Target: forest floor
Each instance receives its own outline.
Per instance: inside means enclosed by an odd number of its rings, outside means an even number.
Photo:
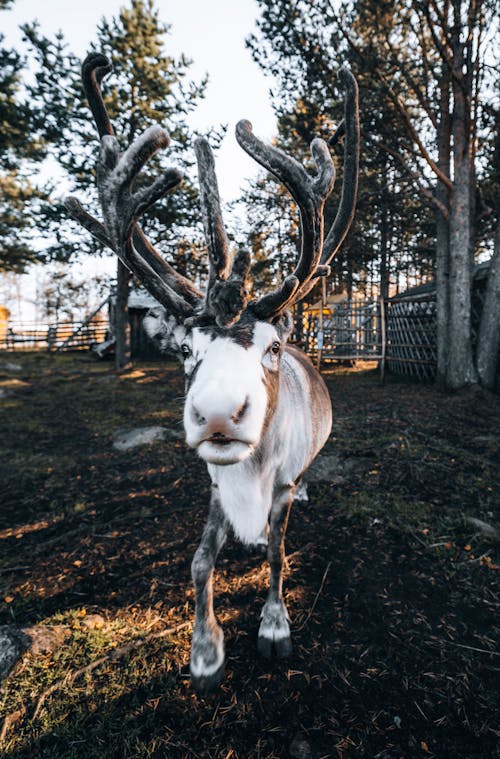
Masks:
[[[182,376],[173,364],[147,363],[120,374],[88,355],[0,354],[0,625],[49,627],[57,643],[40,652],[26,653],[0,690],[0,757],[108,759],[158,757],[190,759],[355,758],[384,759],[487,759],[500,756],[498,542],[490,527],[498,526],[500,442],[500,398],[473,391],[445,395],[432,386],[391,377],[381,388],[376,372],[363,367],[325,371],[334,406],[334,428],[309,491],[309,504],[294,504],[288,529],[285,595],[292,622],[293,653],[288,660],[265,660],[256,653],[256,635],[267,582],[266,563],[230,541],[219,559],[215,585],[216,613],[225,630],[227,673],[220,690],[205,698],[196,697],[189,684],[188,665],[193,603],[189,568],[203,525],[210,486],[204,465],[184,445],[181,432]],[[164,441],[120,453],[111,444],[116,429],[160,424],[172,431]]]

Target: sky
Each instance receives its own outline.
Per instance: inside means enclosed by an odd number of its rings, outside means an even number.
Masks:
[[[234,135],[234,127],[241,118],[250,119],[258,137],[270,140],[276,132],[276,122],[271,106],[269,92],[272,82],[266,79],[245,47],[245,37],[254,30],[259,8],[254,0],[156,0],[155,5],[159,10],[161,20],[171,25],[171,33],[167,39],[170,51],[175,57],[184,52],[192,61],[191,78],[196,81],[208,73],[209,81],[205,99],[188,119],[190,127],[202,131],[221,124],[228,124],[228,130],[216,158],[219,189],[223,203],[235,199],[247,179],[255,177],[259,169],[237,144]],[[45,36],[52,37],[60,29],[73,52],[83,58],[95,36],[96,25],[104,15],[108,18],[115,16],[123,5],[129,6],[129,0],[87,0],[81,3],[58,0],[16,0],[10,11],[0,11],[0,29],[5,38],[4,45],[22,49],[19,25],[37,19]],[[108,258],[91,265],[89,273],[113,270],[114,265]],[[23,277],[23,290],[32,292],[35,274],[29,279]],[[23,318],[28,318],[29,311],[24,307]]]
[[[243,117],[253,122],[255,133],[264,138],[272,138],[277,128],[269,97],[270,82],[264,76],[245,47],[245,37],[254,30],[258,10],[256,0],[176,0],[155,0],[162,21],[171,25],[171,33],[167,40],[173,55],[185,54],[193,61],[191,79],[198,80],[207,72],[210,79],[205,99],[190,118],[190,126],[200,130],[209,129],[211,125],[228,124],[228,131],[218,155],[218,175],[221,194],[225,201],[236,197],[245,178],[255,173],[255,163],[239,148],[234,137],[234,125]],[[60,28],[72,51],[83,58],[95,38],[96,25],[103,16],[110,18],[116,15],[121,7],[130,3],[123,0],[90,0],[80,3],[57,0],[16,0],[11,10],[0,13],[0,28],[10,46],[19,46],[21,39],[19,25],[37,19],[44,34],[50,37]]]

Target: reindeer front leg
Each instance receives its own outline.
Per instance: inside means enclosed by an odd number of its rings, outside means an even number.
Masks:
[[[282,570],[285,553],[284,542],[289,513],[295,490],[295,485],[288,485],[283,487],[274,498],[271,511],[268,550],[268,557],[270,565],[270,584],[268,597],[261,613],[261,622],[258,635],[258,649],[261,654],[267,657],[271,657],[274,645],[277,656],[284,657],[291,653],[292,648],[288,613],[282,595]]]
[[[223,632],[216,620],[213,609],[213,574],[216,558],[226,538],[227,528],[221,509],[217,485],[212,485],[212,495],[208,519],[204,528],[201,541],[192,561],[191,569],[195,590],[195,617],[190,662],[191,681],[196,691],[202,694],[216,687],[224,676],[224,649]]]

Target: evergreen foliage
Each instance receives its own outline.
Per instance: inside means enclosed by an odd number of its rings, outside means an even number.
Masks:
[[[30,179],[34,165],[44,157],[43,145],[37,137],[35,126],[35,114],[29,101],[24,95],[22,85],[25,63],[21,56],[15,51],[3,46],[4,37],[0,34],[0,239],[0,272],[12,271],[21,273],[28,263],[37,259],[37,254],[31,243],[35,226],[34,213],[43,194]],[[0,4],[0,10],[6,10],[10,4],[4,0]]]
[[[158,172],[167,165],[175,165],[187,172],[187,178],[176,192],[170,194],[151,213],[146,230],[154,245],[161,239],[160,250],[174,260],[179,248],[181,269],[187,258],[181,253],[185,248],[185,238],[196,238],[199,219],[196,188],[189,179],[191,135],[185,118],[203,96],[206,79],[197,84],[188,79],[190,62],[185,56],[175,58],[167,53],[167,39],[170,27],[162,23],[152,0],[132,0],[130,6],[122,8],[117,17],[110,20],[103,18],[98,25],[93,49],[107,55],[113,61],[113,73],[107,78],[103,93],[116,135],[124,148],[150,125],[160,123],[171,136],[172,142],[167,152],[158,156],[152,164],[152,171]],[[22,28],[36,61],[35,81],[30,90],[51,155],[63,169],[70,184],[69,193],[84,194],[86,205],[99,215],[95,185],[95,158],[97,147],[97,133],[81,87],[80,60],[69,50],[61,33],[50,39],[41,33],[35,22]],[[50,250],[51,257],[59,259],[83,252],[92,253],[96,251],[95,242],[69,221],[66,212],[59,202],[53,201],[45,210],[45,230],[57,240]],[[199,257],[195,256],[192,268],[197,269]]]

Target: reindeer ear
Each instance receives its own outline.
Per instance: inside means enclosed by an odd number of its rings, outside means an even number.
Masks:
[[[153,341],[162,353],[176,352],[185,334],[186,330],[173,315],[168,313],[163,307],[159,306],[148,310],[143,320],[143,326],[146,333]]]
[[[278,331],[281,340],[286,341],[290,335],[293,329],[294,324],[292,314],[290,310],[287,310],[283,312],[273,324]]]

